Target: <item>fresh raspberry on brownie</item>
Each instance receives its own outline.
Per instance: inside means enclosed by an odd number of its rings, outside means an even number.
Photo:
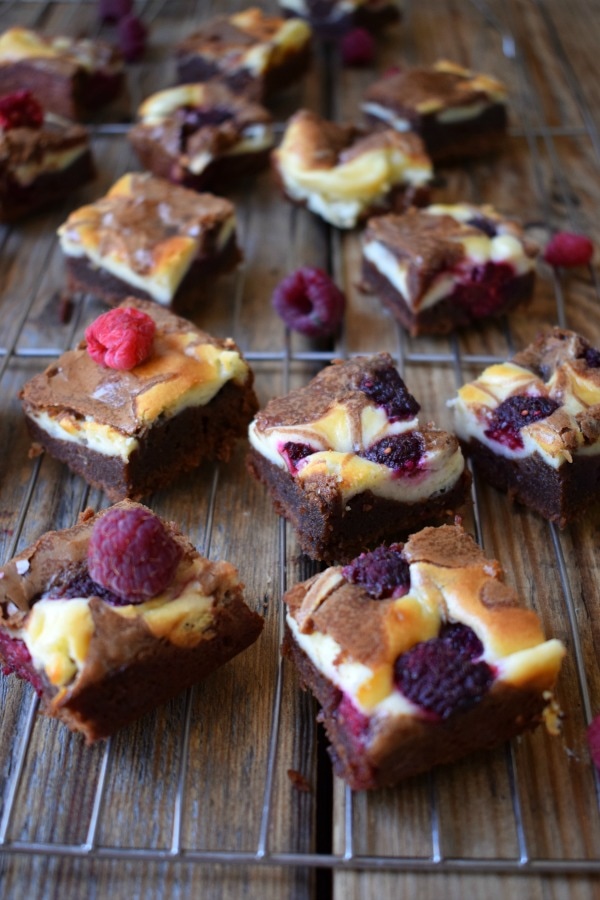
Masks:
[[[299,110],[288,122],[281,144],[272,154],[273,166],[285,195],[292,202],[303,206],[338,228],[352,228],[370,215],[392,211],[403,211],[411,205],[425,205],[429,200],[429,184],[433,175],[431,163],[419,138],[413,134],[402,135],[390,129],[367,132],[353,126],[331,122],[308,110]]]
[[[100,317],[88,328],[88,341],[69,351],[25,384],[20,395],[32,441],[113,499],[140,499],[208,460],[228,460],[236,440],[243,437],[258,405],[253,388],[253,374],[232,339],[218,340],[152,302],[129,298],[119,307]]]
[[[340,39],[352,28],[363,28],[376,32],[398,21],[401,15],[398,0],[346,0],[297,0],[278,0],[283,14],[290,17],[298,17],[308,22],[317,36],[328,39]]]
[[[443,521],[464,502],[470,481],[456,437],[429,424],[419,425],[419,405],[407,389],[390,356],[384,353],[335,363],[322,371],[305,387],[272,401],[256,416],[249,429],[251,448],[247,463],[252,474],[268,488],[276,510],[291,522],[302,550],[314,559],[344,561],[384,540],[396,540],[421,525]]]
[[[402,326],[413,336],[424,334],[444,334],[486,318],[500,316],[532,297],[535,281],[535,264],[538,247],[525,237],[521,225],[502,216],[491,207],[460,203],[451,205],[433,205],[420,210],[409,210],[406,214],[377,217],[368,222],[363,243],[362,281],[365,286],[376,294]]]
[[[6,675],[11,672],[31,683],[41,698],[43,712],[64,722],[71,730],[83,733],[88,743],[106,737],[205,677],[254,642],[262,630],[263,620],[246,605],[237,571],[228,562],[213,562],[201,556],[175,526],[138,504],[125,501],[95,515],[89,508],[73,528],[47,533],[0,569],[0,659]]]
[[[335,773],[357,790],[385,787],[478,750],[491,748],[514,736],[537,726],[552,709],[552,693],[565,650],[559,639],[545,640],[537,614],[518,606],[515,592],[503,583],[500,565],[487,557],[462,527],[447,525],[414,533],[407,542],[362,555],[345,567],[334,566],[291,588],[284,597],[288,609],[284,653],[296,664],[302,682],[313,692],[323,709],[319,717],[327,731]]]
[[[450,403],[454,410],[456,431],[464,450],[472,459],[476,470],[484,479],[522,504],[562,527],[584,515],[600,498],[600,351],[587,340],[574,332],[555,327],[541,334],[531,345],[506,362],[488,367],[475,381],[465,384]]]

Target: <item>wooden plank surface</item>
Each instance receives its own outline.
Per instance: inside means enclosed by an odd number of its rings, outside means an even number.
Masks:
[[[250,604],[266,615],[265,633],[256,645],[199,686],[116,736],[109,746],[88,747],[55,723],[35,718],[25,756],[20,755],[32,707],[32,693],[13,679],[0,678],[0,818],[21,759],[23,770],[6,839],[75,846],[87,842],[101,774],[106,773],[95,839],[99,848],[169,850],[178,828],[182,850],[224,853],[306,853],[347,852],[346,793],[317,752],[318,737],[313,700],[300,691],[294,671],[279,659],[281,591],[313,571],[273,512],[264,491],[246,476],[242,445],[228,466],[207,466],[148,501],[157,512],[175,520],[210,557],[228,559],[240,569]],[[600,824],[596,787],[585,743],[586,719],[566,598],[571,600],[593,712],[600,708],[598,515],[559,534],[524,509],[511,509],[504,497],[476,481],[481,539],[489,555],[498,558],[523,601],[539,613],[548,633],[564,639],[569,651],[557,694],[566,713],[563,736],[555,740],[540,732],[387,791],[353,795],[351,810],[353,853],[375,857],[430,858],[437,834],[442,857],[516,860],[525,849],[531,859],[599,860]],[[360,95],[376,74],[401,61],[420,63],[446,57],[498,75],[511,89],[511,138],[496,159],[442,171],[435,199],[489,202],[539,228],[576,227],[600,241],[600,157],[595,133],[600,121],[599,27],[591,0],[507,0],[503,3],[460,0],[406,0],[404,22],[381,39],[373,68],[343,70],[335,48],[318,48],[309,78],[276,100],[273,111],[281,121],[302,104],[343,120],[357,119]],[[305,359],[307,352],[324,351],[325,356],[388,350],[399,359],[410,387],[431,419],[452,425],[446,403],[460,383],[481,369],[462,360],[465,355],[504,356],[530,341],[544,323],[563,320],[600,345],[600,298],[590,272],[554,273],[542,264],[534,302],[508,321],[482,326],[450,339],[408,339],[358,285],[359,235],[333,233],[316,218],[283,202],[268,172],[232,190],[246,260],[238,271],[217,283],[194,319],[217,336],[232,335],[252,359],[261,403],[309,380],[323,360]],[[102,306],[87,299],[66,325],[58,314],[64,267],[53,233],[70,209],[98,196],[135,163],[123,134],[95,137],[99,178],[56,209],[0,233],[0,345],[17,350],[5,362],[0,388],[0,550],[4,560],[49,528],[69,526],[86,503],[98,507],[107,501],[48,457],[32,463],[17,396],[21,384],[79,336]],[[458,874],[406,872],[334,872],[331,880],[306,866],[263,866],[62,857],[1,852],[0,893],[6,897],[57,898],[99,897],[314,898],[502,898],[512,896],[585,900],[597,896],[597,882],[591,876]],[[272,289],[284,274],[302,263],[330,268],[350,299],[344,330],[333,348],[288,334],[269,306]],[[140,7],[154,26],[146,60],[131,67],[129,97],[110,110],[109,121],[124,121],[145,95],[173,81],[170,45],[212,11],[244,7],[240,0],[218,3],[153,0]],[[17,22],[59,32],[112,35],[97,24],[94,3],[30,3],[0,3],[0,29]],[[289,771],[301,774],[309,790],[294,788]],[[517,56],[504,55],[510,35],[516,39]],[[189,741],[183,741],[188,715]]]

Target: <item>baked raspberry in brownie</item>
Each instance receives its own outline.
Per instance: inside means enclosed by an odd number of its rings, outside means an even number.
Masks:
[[[83,733],[88,743],[107,736],[194,684],[257,640],[264,622],[245,603],[237,570],[227,562],[213,562],[201,556],[173,523],[162,520],[145,507],[126,501],[96,514],[88,508],[75,527],[47,533],[0,569],[0,658],[6,675],[12,672],[31,683],[41,698],[43,712],[64,722],[71,730]]]
[[[47,37],[34,31],[14,26],[0,36],[0,95],[24,89],[30,90],[46,110],[69,119],[85,119],[90,112],[108,103],[121,92],[124,82],[124,63],[122,55],[116,48],[101,40],[77,39],[65,36]]]
[[[240,261],[241,255],[236,238],[235,208],[228,200],[209,194],[200,194],[146,173],[130,173],[121,177],[104,197],[73,212],[58,230],[61,247],[65,256],[69,289],[91,294],[114,306],[131,294],[180,310],[195,309],[205,295],[205,276],[228,271]]]
[[[45,111],[29,91],[24,90],[0,97],[0,221],[14,221],[36,210],[64,199],[80,186],[93,179],[95,173],[88,135],[84,128]]]
[[[210,82],[205,84],[186,84],[161,91],[148,98],[138,110],[139,121],[129,133],[129,139],[142,165],[156,175],[197,190],[216,186],[227,186],[231,180],[267,167],[274,138],[271,115],[265,108],[231,92],[225,85],[217,82]]]
[[[317,35],[327,38],[338,38],[354,27],[363,27],[375,32],[400,19],[400,9],[397,0],[279,0],[279,4],[285,16],[301,18],[309,22],[310,26]]]
[[[535,282],[535,262],[539,247],[524,237],[522,226],[503,217],[491,207],[461,203],[453,205],[434,205],[421,210],[410,210],[403,216],[390,215],[368,221],[363,244],[362,280],[365,286],[374,292],[404,328],[414,336],[422,334],[443,334],[486,318],[503,315],[532,296]]]
[[[551,695],[565,650],[560,640],[545,640],[535,612],[518,607],[515,592],[503,583],[499,563],[486,557],[470,536],[458,526],[443,526],[414,533],[406,543],[382,546],[351,561],[347,566],[333,566],[288,591],[284,597],[288,610],[284,652],[296,665],[302,682],[314,693],[322,708],[320,715],[331,745],[329,750],[336,774],[357,790],[384,787],[480,749],[488,749],[540,723],[547,709],[549,725],[557,716]]]
[[[310,62],[311,31],[308,25],[299,19],[286,20],[280,17],[266,15],[256,6],[237,13],[215,17],[206,22],[176,47],[178,81],[186,83],[204,82],[213,79],[223,81],[230,89],[259,101],[288,86],[304,74]]]
[[[301,549],[312,558],[329,561],[346,560],[384,540],[395,540],[422,525],[441,521],[464,502],[470,481],[456,437],[431,425],[420,425],[417,415],[420,406],[408,391],[388,353],[357,358],[344,362],[339,360],[319,373],[307,386],[270,402],[255,418],[249,429],[250,444],[249,469],[269,489],[276,511],[289,520],[295,530]]]
[[[155,304],[130,298],[118,308],[108,311],[86,330],[86,340],[27,382],[21,392],[21,401],[35,449],[45,450],[115,500],[145,497],[206,460],[228,460],[235,441],[246,434],[247,427],[258,406],[253,389],[253,374],[233,340],[218,340]]]
[[[472,458],[477,472],[492,485],[546,518],[562,526],[579,518],[600,499],[600,351],[578,334],[555,327],[541,335],[527,348],[507,362],[490,366],[474,381],[464,385],[450,404],[454,409],[456,430],[464,449]]]
[[[403,69],[391,75],[385,76],[368,88],[364,96],[363,110],[369,121],[394,128],[401,132],[414,131],[422,137],[428,152],[435,163],[453,162],[497,152],[503,144],[507,128],[507,90],[501,82],[487,75],[475,72],[443,59],[428,68]]]
[[[301,110],[289,120],[281,144],[272,154],[273,164],[284,193],[292,202],[302,205],[338,228],[353,228],[367,216],[392,210],[401,211],[412,205],[425,205],[429,200],[429,183],[433,174],[431,163],[419,138],[411,134],[401,135],[390,129],[369,134],[351,125],[342,125],[327,121],[312,111]]]

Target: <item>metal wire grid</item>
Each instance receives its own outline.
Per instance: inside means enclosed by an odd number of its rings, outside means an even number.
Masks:
[[[5,790],[5,803],[0,823],[0,854],[119,860],[326,868],[337,870],[376,870],[437,873],[474,873],[570,875],[600,874],[600,860],[533,858],[528,850],[514,747],[508,744],[505,751],[519,855],[508,858],[445,857],[436,799],[435,772],[430,775],[431,853],[424,857],[367,855],[354,852],[354,794],[346,787],[344,845],[340,853],[273,852],[268,847],[282,700],[283,664],[279,659],[271,717],[267,768],[262,799],[258,841],[254,852],[190,849],[182,847],[182,828],[185,805],[184,795],[194,690],[187,693],[180,743],[180,761],[173,812],[170,847],[164,849],[132,848],[99,845],[98,832],[105,799],[105,789],[112,758],[112,741],[105,743],[86,839],[81,843],[10,840],[8,834],[26,764],[28,750],[38,706],[37,696],[31,699],[12,775]],[[557,30],[543,0],[531,0],[544,19],[560,69],[580,111],[584,127],[548,127],[540,118],[528,75],[527,63],[515,37],[516,0],[503,4],[501,15],[487,0],[469,0],[498,32],[506,62],[516,72],[523,129],[511,132],[527,141],[539,204],[546,221],[551,221],[551,201],[544,183],[537,141],[544,144],[572,229],[578,230],[577,211],[566,174],[554,144],[554,137],[587,137],[592,143],[600,174],[600,134]],[[587,724],[592,720],[592,706],[574,603],[557,528],[548,524],[569,623],[583,708]],[[451,341],[451,352],[427,353],[409,351],[403,331],[397,328],[397,355],[400,365],[423,364],[451,365],[458,386],[463,383],[463,367],[501,362],[501,357],[461,353],[457,339]],[[72,322],[63,347],[31,348],[17,346],[35,300],[33,294],[21,313],[10,341],[0,348],[0,380],[14,358],[56,358],[72,343],[80,323],[81,307]],[[284,384],[288,387],[292,362],[326,363],[341,352],[292,352],[288,334],[282,351],[244,353],[252,363],[276,362],[283,367]],[[42,465],[39,457],[33,467],[7,556],[12,557],[16,551]],[[209,554],[219,476],[218,466],[214,471],[205,531],[207,543],[203,551]],[[280,595],[286,591],[286,524],[279,521]],[[554,273],[557,323],[567,324],[560,276]],[[476,537],[481,544],[481,507],[475,486],[473,492]],[[127,126],[111,124],[96,127],[95,134],[121,134]],[[600,285],[596,271],[590,266],[590,276],[600,302]],[[89,488],[82,488],[79,511],[87,506]],[[509,348],[514,344],[507,322],[503,328]],[[595,782],[597,799],[600,805],[600,780],[596,772]],[[243,272],[238,279],[238,300],[242,293]],[[47,2],[39,11],[40,20],[51,4]],[[15,6],[17,1],[3,4],[4,11]],[[280,614],[280,638],[283,634],[283,618]],[[158,16],[165,1],[152,12]]]

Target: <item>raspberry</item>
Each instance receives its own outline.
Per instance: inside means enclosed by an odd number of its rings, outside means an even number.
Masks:
[[[111,591],[92,580],[86,565],[79,571],[64,580],[59,577],[45,595],[46,599],[62,599],[85,598],[95,596],[112,605],[119,606],[128,603],[123,598],[118,596]]]
[[[128,62],[133,62],[141,58],[145,50],[148,29],[144,24],[137,16],[131,14],[120,19],[117,26],[118,30],[119,46],[125,58]]]
[[[24,642],[20,639],[14,639],[4,632],[0,632],[0,657],[3,661],[2,670],[5,675],[14,674],[28,681],[33,687],[38,695],[42,695],[44,687],[42,676],[34,668],[30,654]]]
[[[201,128],[207,126],[217,126],[231,120],[234,114],[230,109],[218,106],[192,107],[188,106],[177,109],[177,116],[178,120],[181,124],[182,132],[187,136],[194,133]]]
[[[593,347],[587,347],[584,352],[583,356],[589,368],[600,368],[600,351]]]
[[[387,546],[383,545],[370,552],[363,553],[343,568],[342,575],[351,583],[361,585],[374,600],[403,597],[410,589],[410,571],[409,566],[402,554],[403,545],[398,543]]]
[[[132,12],[133,6],[133,0],[99,0],[98,9],[98,15],[102,21],[111,22],[115,22],[128,15]]]
[[[587,736],[592,762],[600,772],[600,715],[597,715],[590,724],[587,730]]]
[[[275,309],[289,328],[311,337],[322,337],[331,335],[338,331],[342,321],[345,307],[345,296],[324,271],[316,268],[302,267],[289,275],[279,283],[273,294],[272,302]]]
[[[345,730],[350,733],[357,743],[361,743],[365,740],[370,720],[356,708],[349,697],[343,696],[335,712],[335,718],[343,724]]]
[[[464,284],[458,284],[450,297],[449,302],[462,306],[474,317],[482,317],[492,315],[506,302],[505,290],[507,283],[511,282],[515,276],[514,268],[509,264],[488,262],[483,265],[475,267],[470,274],[470,280]]]
[[[113,309],[103,314],[87,327],[85,334],[88,353],[94,361],[106,367],[122,370],[130,370],[147,359],[151,352],[156,326],[154,320],[144,312],[129,307]]]
[[[289,471],[293,476],[298,470],[298,464],[301,460],[314,453],[317,452],[314,448],[307,444],[294,442],[286,442],[280,450],[282,456],[285,460],[288,466]]]
[[[44,116],[43,108],[29,90],[22,90],[0,97],[0,127],[6,130],[22,127],[39,128],[43,124]]]
[[[491,238],[496,236],[497,232],[497,226],[492,220],[480,215],[476,215],[471,219],[466,222],[466,224],[479,230]]]
[[[88,565],[91,578],[103,587],[130,603],[140,603],[160,593],[169,585],[181,557],[181,548],[168,532],[161,520],[148,509],[137,507],[129,509],[112,508],[96,522],[91,535],[88,550]]]
[[[408,391],[398,372],[393,367],[377,371],[374,375],[363,376],[358,388],[376,403],[384,408],[390,421],[413,418],[418,412],[421,406]]]
[[[423,454],[423,445],[422,438],[413,432],[409,432],[384,438],[367,449],[362,451],[358,455],[370,461],[384,465],[394,470],[398,476],[416,475],[420,470],[419,464]]]
[[[505,445],[512,449],[522,449],[524,445],[521,434],[521,429],[525,426],[545,418],[552,414],[560,406],[553,398],[522,395],[510,396],[500,404],[490,418],[490,427],[483,433],[489,438]]]
[[[494,675],[492,669],[483,661],[474,661],[481,656],[482,644],[467,625],[443,627],[438,637],[419,643],[398,657],[394,666],[394,680],[397,687],[407,698],[424,709],[444,719],[458,712],[465,711],[478,703],[488,691],[493,681]]]
[[[343,65],[349,67],[360,67],[367,66],[373,63],[375,57],[376,43],[375,38],[365,28],[354,28],[346,33],[342,38],[340,45]]]
[[[594,252],[594,248],[590,239],[583,235],[570,232],[558,232],[551,239],[544,252],[544,260],[553,266],[570,267],[584,266],[590,262]]]

